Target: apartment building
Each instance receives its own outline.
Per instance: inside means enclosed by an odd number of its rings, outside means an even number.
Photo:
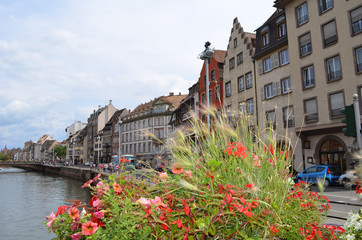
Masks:
[[[206,60],[209,61],[208,68],[208,72],[209,80],[207,83],[206,74],[206,62],[204,61],[202,69],[200,73],[199,82],[199,98],[201,101],[199,102],[200,106],[199,105],[200,111],[200,118],[204,121],[206,121],[206,115],[204,110],[207,108],[207,99],[209,99],[209,106],[214,107],[221,110],[223,103],[223,67],[225,59],[226,51],[220,50],[215,50],[213,55],[210,59]],[[205,84],[209,84],[209,93],[206,92],[207,85]]]
[[[251,121],[250,125],[254,125],[257,124],[256,103],[256,93],[254,71],[255,68],[253,58],[255,51],[255,34],[245,32],[236,18],[235,17],[233,24],[225,58],[224,70],[223,75],[224,87],[224,105],[226,113],[230,121],[233,121],[233,117],[237,117],[241,114],[245,114],[249,115]]]
[[[282,75],[273,77],[273,81],[288,75],[291,80],[291,87],[292,91],[287,106],[292,106],[294,114],[294,131],[300,140],[300,146],[294,149],[295,156],[294,165],[298,171],[315,164],[333,164],[338,166],[344,171],[350,168],[353,158],[355,139],[344,135],[341,129],[346,125],[340,122],[344,116],[339,109],[351,104],[353,94],[358,93],[361,100],[362,90],[362,6],[361,1],[335,0],[276,0],[275,5],[279,12],[284,10],[288,36],[288,46],[290,61],[288,65],[289,70],[285,70]],[[263,100],[269,104],[278,104],[280,97],[271,99],[274,101]]]
[[[200,114],[199,101],[199,81],[196,83],[187,90],[189,90],[189,94],[182,100],[177,108],[173,111],[170,122],[171,127],[171,131],[174,131],[176,128],[181,127],[191,127],[191,123],[190,121],[193,117],[198,116],[199,118]]]
[[[87,158],[92,162],[101,162],[102,154],[101,156],[102,150],[102,141],[101,131],[105,126],[105,125],[110,119],[117,110],[112,104],[112,100],[110,100],[108,105],[103,107],[99,106],[98,109],[93,112],[88,119],[87,130]]]
[[[152,166],[159,159],[166,160],[170,157],[163,144],[171,134],[171,127],[169,124],[172,112],[178,107],[180,103],[187,95],[181,95],[181,92],[178,96],[171,93],[167,96],[162,96],[151,101],[138,106],[129,114],[122,119],[121,130],[121,150],[122,154],[132,154],[138,159],[148,161]],[[157,141],[154,137],[158,139]]]
[[[278,148],[287,149],[291,152],[300,147],[300,143],[294,129],[295,124],[294,109],[294,105],[292,101],[293,88],[292,84],[296,84],[291,77],[291,73],[289,53],[286,16],[283,9],[277,9],[267,21],[256,30],[256,49],[254,57],[257,68],[256,81],[258,92],[257,97],[258,101],[258,112],[259,126],[261,129],[268,128],[278,133],[276,137]]]

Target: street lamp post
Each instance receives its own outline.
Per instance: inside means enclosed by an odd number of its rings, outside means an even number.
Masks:
[[[75,143],[73,138],[72,143],[72,164],[73,166],[75,162],[74,161],[74,152],[75,148],[74,150],[75,146]]]
[[[213,50],[209,48],[211,44],[209,41],[207,41],[204,46],[205,46],[205,50],[199,54],[199,57],[200,59],[205,61],[206,67],[206,92],[207,110],[208,112],[209,110],[210,105],[209,103],[210,99],[209,98],[209,61],[212,57],[214,53],[214,51]],[[207,125],[209,129],[210,127],[210,118],[209,111],[207,114]]]
[[[99,158],[100,152],[99,145],[100,137],[98,134],[97,138],[98,146],[98,152],[97,150],[98,154],[97,153],[98,157],[97,155],[98,158],[98,167],[99,165]]]
[[[121,127],[122,121],[120,116],[119,118],[119,122],[118,120],[119,127],[118,131],[119,135],[119,139],[117,140],[119,140],[118,153],[118,160],[122,159],[121,158]]]

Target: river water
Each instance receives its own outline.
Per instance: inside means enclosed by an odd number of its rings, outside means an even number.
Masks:
[[[39,172],[27,171],[15,168],[2,168],[0,171],[0,240],[48,240],[55,237],[54,233],[49,234],[44,222],[46,221],[45,217],[49,215],[53,210],[55,214],[59,205],[72,205],[66,200],[73,199],[78,199],[87,204],[91,196],[87,188],[81,188],[83,182],[74,179],[56,175],[44,174]]]

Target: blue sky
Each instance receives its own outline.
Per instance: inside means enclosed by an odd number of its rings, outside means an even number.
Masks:
[[[111,100],[117,109],[127,108],[132,110],[139,104],[171,92],[187,94],[189,87],[197,81],[203,62],[196,57],[204,48],[204,43],[210,40],[212,48],[226,50],[234,18],[237,17],[245,31],[252,32],[265,21],[274,11],[273,0],[227,0],[223,1],[211,0],[207,1],[187,0],[180,1],[160,0],[86,0],[1,0],[0,5],[0,149],[4,148],[23,147],[26,141],[36,141],[46,133],[58,141],[66,139],[65,128],[78,120],[84,122],[98,105],[104,106]]]

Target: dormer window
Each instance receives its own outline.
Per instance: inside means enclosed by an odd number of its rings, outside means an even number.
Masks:
[[[268,45],[269,43],[269,31],[264,31],[262,34],[262,45],[263,47]]]

